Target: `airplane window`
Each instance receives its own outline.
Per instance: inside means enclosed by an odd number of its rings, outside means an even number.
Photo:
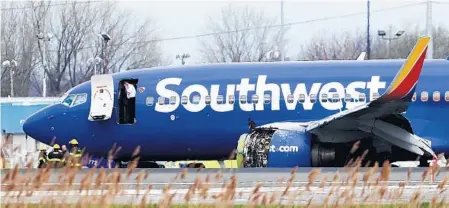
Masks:
[[[159,105],[164,105],[165,103],[165,98],[163,97],[159,97],[158,100]]]
[[[310,98],[311,103],[315,103],[317,99],[316,96],[316,94],[312,94],[311,93]]]
[[[59,100],[60,104],[61,103],[66,99],[69,94],[67,92],[63,94]]]
[[[359,96],[359,101],[361,102],[365,102],[366,98],[365,93],[360,93]]]
[[[379,98],[380,97],[379,93],[373,93],[373,100],[375,100]]]
[[[148,106],[152,106],[154,103],[154,97],[152,96],[148,96],[146,99],[146,105]]]
[[[298,99],[299,103],[304,103],[305,101],[305,95],[303,94],[299,94],[299,98]]]
[[[345,94],[345,99],[344,97],[345,102],[351,102],[351,95],[349,94]]]
[[[87,100],[87,94],[85,93],[81,94],[78,94],[75,99],[72,105],[73,106],[81,105],[82,104],[86,102]]]
[[[206,105],[209,105],[211,103],[211,99],[210,95],[208,95],[205,97],[205,101]]]
[[[234,104],[235,100],[235,99],[234,95],[230,95],[229,94],[228,99],[229,104]]]
[[[287,102],[289,103],[293,103],[294,101],[294,99],[293,94],[292,96],[291,94],[287,96]]]
[[[440,101],[440,92],[438,91],[434,91],[433,94],[433,101],[438,102]]]
[[[253,96],[252,94],[252,102],[255,104],[259,103],[258,102],[258,95],[254,94]]]
[[[70,106],[72,103],[76,95],[75,94],[71,94],[69,95],[63,100],[62,104],[68,106]]]
[[[200,100],[200,96],[199,95],[195,95],[193,98],[193,104],[199,104]]]
[[[264,97],[264,102],[265,104],[269,104],[271,102],[271,98],[270,94],[265,94]]]
[[[184,105],[186,105],[188,101],[188,97],[186,96],[182,96],[181,104],[182,103]]]
[[[412,100],[411,98],[412,102],[413,102],[417,101],[416,100],[417,95],[416,92],[413,94]]]
[[[421,91],[421,101],[426,102],[428,99],[428,92],[427,91],[423,91],[422,93]]]
[[[332,95],[332,102],[338,102],[339,100],[339,94],[335,93]]]
[[[240,103],[245,104],[247,101],[247,96],[245,95],[241,95],[240,98]]]
[[[321,101],[323,102],[327,102],[328,98],[327,100],[328,97],[327,94],[323,93],[322,96]]]
[[[176,103],[176,96],[171,96],[170,99],[170,104],[173,105]]]
[[[446,91],[445,94],[445,101],[449,102],[449,91]]]
[[[219,104],[223,104],[223,99],[224,101],[223,95],[218,95],[217,99],[217,103]]]

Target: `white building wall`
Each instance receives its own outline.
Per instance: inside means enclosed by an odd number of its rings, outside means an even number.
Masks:
[[[37,167],[37,158],[39,154],[39,148],[42,143],[39,142],[32,138],[28,136],[27,138],[25,134],[13,134],[9,136],[9,144],[4,147],[8,154],[10,163],[12,169],[17,163],[19,166],[19,168],[25,168],[27,162],[32,161],[32,167]],[[5,145],[5,137],[2,137],[1,143]],[[42,144],[44,145],[49,149],[48,145]]]

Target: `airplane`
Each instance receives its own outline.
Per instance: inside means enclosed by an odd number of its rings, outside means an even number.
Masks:
[[[26,134],[46,144],[53,143],[66,144],[75,137],[88,154],[104,158],[112,147],[121,147],[115,157],[116,161],[129,161],[136,147],[140,146],[139,161],[214,160],[226,160],[235,149],[240,160],[240,167],[342,167],[350,160],[365,155],[365,160],[382,162],[419,161],[421,166],[429,165],[425,161],[436,158],[439,153],[449,154],[449,129],[446,122],[449,117],[449,60],[425,59],[430,37],[421,37],[405,60],[363,60],[304,61],[245,63],[230,63],[159,67],[133,70],[111,74],[94,75],[91,79],[72,88],[61,98],[61,102],[44,108],[27,118],[22,127]],[[125,81],[136,87],[135,103],[130,102],[125,106],[126,96],[123,87]],[[357,151],[351,151],[355,144],[359,147]]]

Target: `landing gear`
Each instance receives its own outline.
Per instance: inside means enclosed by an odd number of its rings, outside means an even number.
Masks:
[[[139,161],[136,168],[165,168],[165,166],[156,162]],[[118,161],[117,164],[118,164],[118,168],[128,168],[128,166],[131,162]]]

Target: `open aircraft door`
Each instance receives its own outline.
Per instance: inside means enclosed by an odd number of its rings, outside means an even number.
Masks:
[[[107,74],[103,75],[95,75],[91,77],[91,103],[89,115],[88,119],[91,121],[96,121],[107,120],[111,117],[113,109],[114,91],[114,85],[112,75]]]

